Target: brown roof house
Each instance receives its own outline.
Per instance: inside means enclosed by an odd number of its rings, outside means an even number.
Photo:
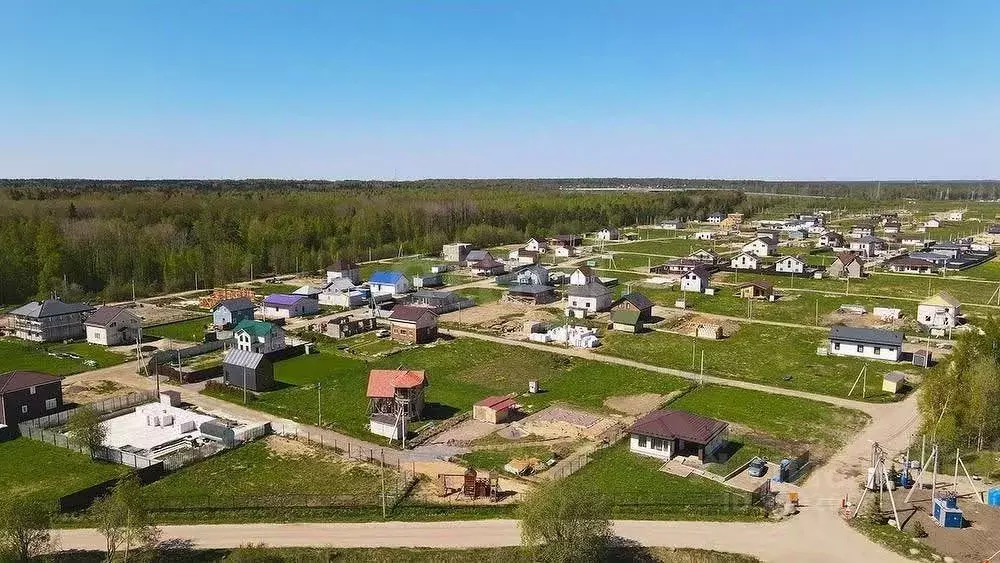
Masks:
[[[421,344],[434,341],[437,337],[437,315],[428,308],[402,305],[396,305],[388,318],[392,340],[412,344]]]
[[[864,262],[857,253],[849,252],[838,253],[837,259],[827,268],[827,273],[830,277],[837,278],[862,278],[864,271]]]
[[[21,422],[57,412],[63,405],[61,378],[42,373],[27,371],[13,371],[0,374],[0,425],[14,426]]]
[[[630,451],[639,454],[668,460],[676,456],[688,456],[695,455],[704,463],[706,459],[710,459],[725,443],[725,437],[728,423],[679,410],[655,410],[638,420],[627,430],[630,434]]]
[[[516,402],[513,398],[504,396],[490,396],[474,404],[473,409],[473,420],[495,424],[499,424],[509,421],[514,409]]]
[[[134,344],[139,335],[139,331],[141,322],[139,317],[129,310],[120,306],[110,306],[99,308],[87,318],[84,324],[86,331],[87,342],[105,346],[115,346],[125,344]]]
[[[369,428],[373,433],[393,439],[405,439],[407,421],[420,419],[424,405],[424,390],[428,383],[424,371],[401,369],[395,370],[370,370],[366,395],[369,401],[368,410],[370,417]]]
[[[611,311],[635,311],[639,313],[639,320],[646,321],[650,320],[652,317],[653,302],[643,294],[635,292],[631,292],[624,295],[612,304]]]
[[[773,283],[762,281],[755,281],[742,284],[737,288],[737,293],[739,297],[744,298],[765,299],[770,298],[773,294]]]

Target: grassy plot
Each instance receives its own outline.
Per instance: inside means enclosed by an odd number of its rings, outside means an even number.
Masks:
[[[951,275],[952,278],[965,278],[1000,282],[1000,260],[994,259],[974,267],[952,274]]]
[[[15,498],[35,498],[45,500],[54,500],[60,497],[128,473],[129,469],[125,466],[91,460],[88,455],[26,438],[18,438],[0,443],[0,491]]]
[[[614,252],[617,261],[619,253],[628,253],[660,256],[683,257],[690,255],[693,251],[703,248],[711,249],[713,245],[712,241],[706,241],[682,238],[670,238],[663,240],[647,240],[617,244],[606,243],[604,252]]]
[[[280,388],[258,394],[252,404],[253,408],[310,424],[317,424],[318,395],[317,382],[322,384],[323,424],[357,436],[372,438],[366,428],[366,394],[368,371],[372,369],[405,367],[426,370],[429,383],[424,414],[425,420],[441,420],[471,408],[472,404],[488,395],[525,391],[529,380],[539,380],[544,392],[530,397],[528,406],[537,409],[556,401],[564,401],[595,410],[605,410],[603,403],[607,397],[648,392],[665,394],[688,385],[686,381],[678,378],[530,349],[471,339],[458,339],[451,341],[439,341],[436,345],[412,348],[385,358],[370,361],[342,355],[329,347],[321,347],[321,353],[296,357],[275,363],[275,378]],[[242,391],[210,389],[205,392],[235,402],[242,402]]]
[[[263,283],[261,284],[254,284],[250,286],[258,295],[281,294],[290,294],[302,286],[292,284],[278,283]]]
[[[734,335],[719,341],[709,341],[672,333],[652,332],[637,334],[608,333],[598,352],[669,368],[691,370],[700,367],[700,351],[705,351],[705,374],[842,397],[846,396],[865,362],[861,359],[816,355],[816,349],[825,342],[826,334],[814,330],[750,323],[743,325]],[[870,361],[866,400],[874,402],[894,401],[896,397],[881,390],[881,374],[896,368],[892,364]],[[699,366],[692,364],[692,349],[699,360]],[[860,399],[860,383],[854,395]]]
[[[206,316],[160,325],[147,328],[143,328],[143,335],[174,340],[193,342],[202,342],[204,339],[204,334],[207,327],[211,322],[211,317]]]
[[[553,452],[550,448],[543,446],[521,446],[521,447],[501,449],[482,449],[463,454],[459,458],[463,463],[478,470],[495,471],[503,473],[503,466],[512,459],[519,458],[523,459],[534,458],[544,462],[552,457]]]
[[[424,273],[429,273],[432,266],[441,263],[441,260],[417,258],[408,258],[385,262],[371,263],[364,264],[360,266],[360,273],[362,280],[368,280],[373,272],[378,271],[396,271],[405,274],[407,278]]]
[[[122,363],[127,359],[124,355],[109,351],[104,347],[82,342],[67,344],[43,344],[14,339],[0,339],[0,373],[15,370],[37,371],[60,376],[111,366]],[[67,354],[74,354],[80,358],[73,358]],[[87,361],[95,362],[95,365],[87,365]]]
[[[468,298],[478,305],[497,302],[504,294],[505,290],[497,288],[475,287],[460,289],[454,292],[462,297]]]

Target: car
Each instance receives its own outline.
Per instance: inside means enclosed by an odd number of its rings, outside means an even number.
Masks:
[[[767,470],[767,465],[766,460],[759,457],[754,457],[751,461],[748,468],[748,472],[750,476],[755,477],[763,477]]]
[[[385,338],[390,336],[390,331],[385,329],[381,329],[376,332],[376,336],[379,338]]]

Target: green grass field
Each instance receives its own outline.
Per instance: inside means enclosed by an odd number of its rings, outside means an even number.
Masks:
[[[278,283],[271,284],[269,283],[253,284],[251,287],[257,295],[266,295],[278,293],[281,294],[290,294],[302,286],[292,284]]]
[[[503,295],[505,290],[497,288],[471,287],[470,288],[460,289],[455,292],[458,295],[471,299],[477,305],[497,302]]]
[[[37,371],[59,376],[68,375],[94,369],[112,366],[122,363],[128,359],[124,355],[109,351],[104,347],[83,342],[64,344],[42,344],[13,339],[0,339],[0,373],[13,370]],[[54,354],[74,354],[81,357],[79,359],[49,355]],[[89,366],[83,362],[91,359],[97,365]]]
[[[426,370],[429,383],[426,393],[425,420],[442,420],[462,411],[470,410],[475,402],[489,395],[526,391],[528,380],[538,379],[544,392],[523,398],[527,408],[537,410],[553,402],[562,401],[593,410],[606,410],[602,403],[607,397],[648,392],[666,394],[684,387],[689,383],[681,379],[603,363],[567,357],[540,351],[471,339],[457,339],[452,341],[439,341],[437,345],[412,348],[385,358],[370,360],[342,355],[330,346],[321,346],[321,353],[288,359],[275,364],[275,378],[281,388],[258,394],[251,406],[256,409],[309,424],[317,424],[318,392],[315,384],[322,382],[323,425],[366,439],[376,439],[367,431],[366,398],[367,377],[369,369],[406,367]],[[242,403],[242,392],[235,389],[221,392],[212,390],[207,393],[238,403]]]
[[[50,501],[93,485],[127,474],[129,470],[126,466],[90,460],[88,455],[26,438],[18,438],[0,443],[0,489],[6,495],[16,498],[33,498]]]
[[[616,244],[606,243],[605,252],[614,252],[617,262],[619,253],[643,254],[657,256],[686,257],[699,248],[706,248],[711,249],[713,246],[712,241],[706,241],[682,238],[669,238],[665,240],[646,240]]]
[[[362,280],[368,280],[373,272],[378,271],[397,271],[402,273],[412,280],[413,276],[424,273],[429,273],[432,266],[443,262],[439,259],[419,258],[406,258],[408,259],[393,260],[388,262],[368,263],[360,266],[360,273]]]
[[[519,458],[523,459],[534,458],[543,462],[552,457],[552,450],[544,446],[523,446],[514,448],[500,449],[488,449],[476,450],[459,456],[459,460],[466,465],[479,470],[494,471],[505,473],[502,467],[512,459]]]
[[[189,342],[202,342],[204,339],[204,333],[207,327],[211,322],[211,317],[206,316],[176,322],[168,324],[160,325],[143,329],[143,336],[149,336]]]
[[[598,352],[665,367],[691,371],[699,371],[701,350],[705,352],[705,374],[754,382],[774,386],[842,397],[846,396],[865,362],[860,359],[817,355],[816,348],[825,342],[826,334],[821,331],[749,323],[743,325],[735,335],[719,341],[710,341],[682,335],[654,332],[636,334],[608,333]],[[889,363],[871,362],[867,388],[867,400],[874,402],[894,401],[897,397],[881,391],[881,375],[900,367]],[[692,363],[692,349],[695,349],[696,363]],[[854,396],[860,399],[860,384]]]

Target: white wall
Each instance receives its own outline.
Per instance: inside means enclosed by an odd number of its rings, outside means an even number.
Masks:
[[[782,260],[776,263],[776,271],[790,273],[803,273],[804,269],[803,264],[800,262],[792,260]]]
[[[901,348],[884,346],[880,347],[874,347],[870,345],[862,345],[854,343],[838,343],[829,340],[829,351],[830,355],[860,357],[888,361],[898,361],[901,354]],[[857,349],[861,347],[860,351]]]
[[[664,440],[632,434],[629,439],[630,449],[631,452],[665,460],[669,460],[672,456],[672,446],[673,444],[671,440]],[[659,450],[653,448],[654,440],[659,440],[663,448]],[[640,446],[640,440],[645,440],[645,446]]]
[[[947,328],[956,326],[956,316],[959,311],[955,308],[920,304],[917,310],[917,322],[923,325],[936,328]]]

